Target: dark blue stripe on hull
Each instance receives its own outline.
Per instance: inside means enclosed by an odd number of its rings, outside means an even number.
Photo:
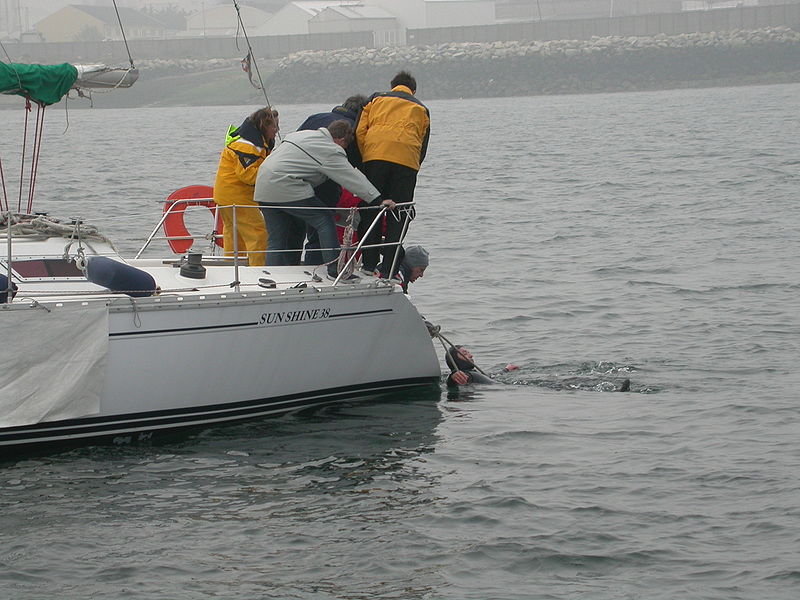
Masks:
[[[201,331],[215,331],[254,327],[260,326],[259,322],[245,322],[243,323],[238,323],[208,326],[201,326],[152,330],[139,330],[118,332],[109,334],[109,338],[122,338],[139,337],[151,335],[187,333],[195,333]],[[306,324],[316,324],[340,318],[359,316],[384,314],[393,312],[393,309],[375,309],[377,310],[362,311],[347,313],[332,314],[326,320],[312,321],[305,321]]]
[[[0,459],[9,458],[8,449],[67,443],[77,445],[100,439],[143,432],[162,431],[201,426],[285,413],[304,408],[370,395],[382,394],[405,388],[437,383],[440,379],[425,377],[357,385],[263,399],[183,409],[100,417],[92,417],[6,428],[0,431]]]

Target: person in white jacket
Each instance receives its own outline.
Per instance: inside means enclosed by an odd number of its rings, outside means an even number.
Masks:
[[[337,120],[325,128],[295,132],[287,135],[279,146],[269,155],[260,168],[255,185],[254,200],[261,205],[269,235],[267,265],[289,265],[285,250],[298,250],[290,247],[289,241],[298,218],[317,230],[330,277],[337,275],[336,261],[340,252],[333,213],[315,196],[313,188],[330,178],[370,204],[384,204],[390,209],[394,208],[394,201],[381,198],[380,193],[363,174],[349,163],[344,149],[352,140],[353,128],[347,121]]]

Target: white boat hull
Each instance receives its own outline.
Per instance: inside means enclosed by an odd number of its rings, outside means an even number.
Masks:
[[[99,408],[95,413],[0,427],[0,454],[5,454],[13,447],[70,442],[84,443],[93,438],[110,438],[124,442],[148,438],[155,431],[191,427],[283,413],[317,405],[376,395],[414,386],[437,384],[441,376],[439,363],[424,320],[399,288],[368,278],[372,282],[356,285],[312,284],[302,288],[284,287],[246,291],[202,294],[197,290],[135,299],[120,295],[102,298],[42,299],[33,306],[17,301],[1,310],[52,311],[47,315],[58,318],[58,307],[78,303],[108,307],[108,338]],[[151,269],[163,282],[174,276],[171,266],[165,274]],[[5,328],[10,340],[27,334]],[[285,274],[290,279],[297,276],[297,271]]]

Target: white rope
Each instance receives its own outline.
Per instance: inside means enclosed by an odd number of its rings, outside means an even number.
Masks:
[[[43,215],[31,215],[23,213],[10,213],[11,224],[10,228],[12,235],[42,235],[52,237],[63,237],[69,239],[77,239],[75,225],[64,223],[57,219]],[[96,226],[84,225],[80,232],[80,238],[106,242],[111,244],[110,240],[105,236],[101,234]],[[4,226],[9,225],[5,214],[0,225]]]

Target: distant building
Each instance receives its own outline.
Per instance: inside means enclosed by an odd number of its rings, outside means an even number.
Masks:
[[[114,6],[69,5],[37,22],[34,27],[47,42],[95,41],[109,40],[121,40],[122,36]],[[170,32],[164,24],[154,18],[129,8],[119,7],[119,13],[127,39],[163,39]]]
[[[539,20],[616,17],[660,13],[681,12],[681,0],[496,0],[496,17],[499,22]]]
[[[275,35],[306,34],[310,32],[309,21],[329,7],[339,7],[360,6],[364,4],[358,0],[296,0],[287,4],[253,32],[253,35]]]
[[[759,0],[684,0],[682,3],[682,11],[701,11],[719,9],[734,8],[742,6],[757,6],[766,2],[759,2]]]
[[[235,35],[238,27],[238,18],[232,4],[226,4],[203,9],[203,8],[186,18],[186,30],[182,35],[193,37],[220,36]],[[274,15],[260,9],[239,4],[240,14],[249,35]]]
[[[24,34],[25,41],[30,41],[31,36],[26,34],[32,33],[35,23],[62,8],[74,2],[76,0],[0,0],[0,39],[6,39],[21,40]],[[93,4],[92,0],[84,0],[84,4]]]
[[[414,28],[477,25],[487,25],[495,22],[495,0],[298,0],[289,2],[257,31],[256,35],[296,34],[341,31],[392,31],[404,33],[405,28]]]
[[[364,4],[380,7],[395,15],[403,28],[424,28],[466,26],[473,25],[486,25],[495,23],[495,0],[364,0]]]
[[[349,32],[358,31],[378,31],[397,30],[399,26],[398,20],[394,15],[379,7],[360,4],[358,5],[337,5],[327,7],[311,18],[308,22],[309,33]]]

